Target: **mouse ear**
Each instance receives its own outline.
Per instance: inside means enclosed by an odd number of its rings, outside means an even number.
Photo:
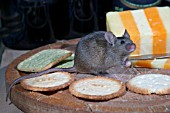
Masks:
[[[130,36],[126,29],[125,30],[123,37],[131,39],[130,38]]]
[[[109,32],[106,32],[104,36],[105,36],[105,38],[110,45],[111,43],[114,47],[114,45],[116,38],[116,37],[112,32],[108,31]]]

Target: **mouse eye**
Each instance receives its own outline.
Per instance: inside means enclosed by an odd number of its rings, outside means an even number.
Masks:
[[[122,44],[124,44],[126,42],[122,40],[121,43]]]

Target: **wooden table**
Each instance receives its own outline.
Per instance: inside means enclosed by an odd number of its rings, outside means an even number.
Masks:
[[[109,112],[107,113],[120,112],[118,113],[125,112],[148,112],[146,113],[153,112],[170,112],[170,95],[161,95],[163,96],[155,95],[142,95],[127,91],[125,95],[121,97],[112,99],[108,101],[91,101],[74,97],[75,96],[71,95],[67,88],[58,91],[48,92],[33,92],[25,90],[19,85],[21,84],[16,84],[13,88],[11,92],[11,101],[20,109],[25,112],[31,113],[35,112],[40,113],[38,112],[45,113],[68,113],[66,112],[73,113],[104,113]],[[15,60],[8,66],[6,74],[6,81],[7,87],[14,80],[19,77],[23,75],[23,73],[19,72],[16,68],[17,64],[34,54],[42,50],[52,48],[62,48],[67,46],[74,45],[79,41],[77,40],[71,40],[69,41],[65,41],[44,46],[33,50],[21,56]],[[169,74],[170,76],[170,70],[156,69],[144,69],[146,68],[138,70],[144,73],[156,73]],[[81,76],[81,73],[80,75],[77,76]]]

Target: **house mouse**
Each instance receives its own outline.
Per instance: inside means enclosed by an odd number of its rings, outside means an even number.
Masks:
[[[121,66],[128,67],[132,64],[131,63],[128,59],[129,55],[136,49],[136,46],[130,38],[130,36],[126,30],[125,31],[122,37],[116,37],[112,32],[108,31],[109,32],[102,31],[98,31],[87,35],[81,38],[78,44],[77,44],[75,52],[74,65],[72,68],[52,68],[38,73],[34,73],[29,75],[23,76],[13,81],[11,85],[9,87],[7,91],[7,96],[6,100],[7,100],[9,93],[12,87],[17,83],[24,79],[26,79],[39,76],[43,74],[46,74],[51,72],[62,71],[72,72],[83,73],[89,73],[95,75],[100,75],[104,73],[110,68],[118,66],[123,67]]]

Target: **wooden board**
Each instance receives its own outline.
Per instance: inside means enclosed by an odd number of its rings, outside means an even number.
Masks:
[[[157,95],[143,95],[137,94],[129,91],[128,90],[124,96],[107,101],[91,101],[78,98],[75,97],[69,93],[68,88],[63,89],[59,91],[49,92],[33,92],[25,90],[19,85],[21,84],[16,84],[13,88],[11,92],[11,100],[13,104],[14,104],[20,109],[25,112],[30,113],[69,113],[104,113],[108,113],[119,112],[117,113],[125,112],[129,113],[134,112],[148,112],[146,113],[153,112],[170,112],[170,95],[165,95],[161,96]],[[59,42],[41,47],[33,50],[21,56],[12,62],[8,67],[6,73],[6,86],[8,87],[12,82],[14,80],[19,77],[23,75],[24,73],[19,72],[16,68],[17,64],[19,63],[30,56],[41,50],[52,48],[64,48],[71,45],[75,45],[78,41],[78,39],[74,40]],[[142,69],[138,70],[145,73],[159,73],[166,74],[170,75],[170,70],[156,69]],[[84,77],[89,76],[91,75],[84,75],[80,74],[75,76],[80,77]]]

